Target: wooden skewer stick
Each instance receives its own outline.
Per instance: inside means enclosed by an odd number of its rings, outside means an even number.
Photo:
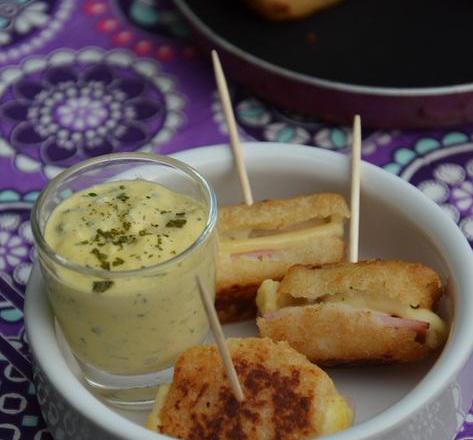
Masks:
[[[244,399],[244,395],[226,342],[221,325],[218,318],[211,296],[199,277],[197,276],[197,282],[203,304],[209,320],[211,329],[217,344],[218,349],[222,358],[227,375],[230,381],[231,387],[236,399],[241,403]]]
[[[220,99],[222,106],[227,127],[229,133],[230,143],[236,163],[240,181],[240,183],[246,205],[252,205],[254,200],[251,189],[240,143],[238,135],[236,122],[232,106],[229,92],[227,84],[220,61],[219,57],[216,51],[212,49],[212,59],[215,76]]]
[[[360,198],[360,175],[361,153],[361,120],[359,115],[355,115],[353,123],[352,146],[351,179],[351,206],[350,229],[349,254],[349,261],[355,263],[358,261],[359,247],[359,232]]]

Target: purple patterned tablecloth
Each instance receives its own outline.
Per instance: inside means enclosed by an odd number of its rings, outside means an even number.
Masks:
[[[188,31],[168,0],[158,1],[157,9],[150,8],[150,0],[0,0],[0,440],[46,440],[51,438],[40,414],[31,377],[31,368],[23,323],[23,296],[34,257],[29,219],[32,203],[48,180],[72,163],[104,153],[123,151],[148,151],[170,153],[187,148],[224,142],[227,138],[209,64],[187,37]],[[373,131],[363,133],[363,158],[411,182],[437,203],[458,225],[469,241],[473,244],[473,124],[446,130],[414,131]],[[232,87],[233,100],[242,138],[304,144],[344,152],[351,141],[348,127],[333,126],[312,118],[308,119],[262,102],[237,87]],[[473,410],[468,414],[459,411],[457,440],[473,439]]]

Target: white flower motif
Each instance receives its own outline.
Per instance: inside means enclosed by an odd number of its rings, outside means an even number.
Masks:
[[[251,127],[263,127],[268,124],[271,120],[271,115],[266,106],[262,102],[258,100],[253,98],[249,98],[239,103],[236,108],[236,112],[240,121],[245,124]]]
[[[452,191],[452,196],[456,201],[458,206],[462,211],[467,209],[471,207],[473,203],[473,183],[469,181],[466,181],[461,183],[459,187],[454,188]]]
[[[433,174],[436,179],[450,185],[453,185],[461,183],[465,180],[466,173],[463,167],[457,164],[448,163],[442,164],[436,167]]]
[[[351,145],[352,139],[351,131],[345,127],[340,127],[338,128],[324,128],[317,132],[314,137],[314,142],[317,146],[328,149],[335,150],[341,150],[345,148],[349,145]]]
[[[134,120],[137,111],[131,106],[126,106],[128,98],[121,90],[107,90],[107,84],[97,81],[90,81],[84,85],[79,85],[72,81],[67,81],[52,87],[48,90],[42,90],[29,108],[27,114],[28,120],[32,121],[38,133],[44,138],[53,137],[60,148],[72,151],[81,146],[90,147],[98,146],[106,135],[113,133],[118,137],[125,128],[119,123],[124,120]]]
[[[268,125],[265,130],[265,137],[270,141],[292,143],[299,144],[303,144],[307,143],[310,139],[310,135],[308,131],[300,127],[290,125],[283,122],[276,122]]]
[[[28,262],[24,262],[19,264],[15,267],[15,268],[13,272],[13,277],[17,283],[18,283],[22,285],[26,285],[28,282],[32,268],[32,264]]]
[[[99,126],[107,119],[108,113],[100,101],[94,101],[89,97],[85,96],[80,98],[70,98],[62,105],[58,107],[57,112],[61,125],[69,127],[77,131],[81,131],[88,127],[94,128]],[[75,134],[80,134],[76,132]]]
[[[0,270],[4,271],[9,267],[13,269],[13,276],[16,281],[21,284],[26,284],[28,280],[32,265],[31,262],[30,248],[32,241],[31,227],[29,221],[24,222],[18,227],[19,224],[21,220],[19,215],[6,213],[0,216]],[[19,232],[16,231],[17,226]]]
[[[20,235],[23,239],[25,241],[30,244],[34,243],[33,242],[33,238],[30,221],[24,221],[20,226],[18,230]]]
[[[45,26],[49,19],[47,11],[49,6],[43,1],[2,0],[0,3],[0,45],[5,45],[11,42],[13,32],[24,35],[36,28],[40,28]]]
[[[418,187],[424,194],[432,200],[439,204],[446,201],[449,195],[449,188],[445,183],[434,180],[428,180],[420,183]]]
[[[22,240],[16,235],[11,234],[7,231],[0,231],[0,270],[6,269],[7,265],[14,267],[20,263],[22,257],[26,257],[28,253],[28,249],[22,246]]]
[[[19,170],[29,173],[41,170],[50,179],[77,156],[84,158],[121,150],[157,151],[158,147],[169,141],[184,122],[183,108],[186,102],[175,90],[175,82],[159,70],[159,64],[149,58],[140,58],[126,50],[106,51],[95,47],[75,51],[68,49],[54,51],[46,57],[31,57],[21,65],[7,67],[0,76],[0,110],[8,125],[9,139],[0,137],[0,156],[8,156]],[[61,4],[71,1],[76,4],[75,0],[61,0]],[[3,55],[0,48],[0,64]],[[86,102],[91,105],[86,109]]]
[[[433,172],[433,179],[426,180],[420,183],[418,187],[425,195],[437,203],[449,217],[457,223],[460,222],[459,226],[465,235],[469,240],[473,240],[473,160],[470,160],[464,167],[455,163],[446,163],[438,165]]]
[[[44,26],[48,20],[48,16],[46,12],[47,6],[45,2],[33,2],[24,7],[16,18],[13,22],[13,26],[18,33],[24,34],[30,31],[31,29]]]
[[[0,229],[10,231],[15,231],[18,226],[21,220],[19,215],[11,214],[4,214],[0,216]]]

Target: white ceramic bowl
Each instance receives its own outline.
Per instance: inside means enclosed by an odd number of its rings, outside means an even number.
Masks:
[[[447,282],[454,307],[451,334],[442,354],[436,359],[412,365],[329,370],[339,390],[355,403],[356,422],[353,428],[326,438],[332,440],[389,440],[410,439],[441,440],[452,439],[473,395],[473,382],[465,367],[473,349],[473,254],[467,242],[455,224],[433,203],[412,186],[374,166],[362,163],[361,240],[361,257],[401,258],[423,262],[435,268]],[[25,310],[25,321],[33,359],[38,398],[45,418],[54,436],[66,440],[150,440],[167,437],[155,434],[142,427],[146,414],[138,411],[130,412],[109,408],[89,393],[83,386],[73,363],[61,350],[55,333],[54,320],[48,305],[39,270],[35,268],[28,287]],[[347,196],[349,188],[349,162],[346,156],[313,148],[293,145],[250,143],[245,145],[245,156],[256,199],[282,197],[303,193],[323,191],[341,192]],[[242,197],[228,146],[195,149],[179,153],[175,156],[195,167],[214,185],[220,204],[238,203]],[[256,331],[253,322],[227,326],[228,335],[250,335]]]

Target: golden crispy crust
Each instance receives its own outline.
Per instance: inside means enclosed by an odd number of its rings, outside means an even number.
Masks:
[[[276,341],[286,341],[295,349],[319,365],[333,365],[357,363],[375,363],[408,362],[419,360],[423,358],[431,351],[425,342],[425,335],[413,329],[388,326],[383,323],[383,315],[371,311],[355,309],[342,304],[321,304],[287,308],[266,317],[258,318],[257,323],[262,337],[268,337]]]
[[[299,265],[291,267],[279,286],[278,292],[296,297],[302,297],[310,299],[316,299],[326,295],[330,295],[338,293],[357,292],[379,297],[388,297],[398,301],[405,305],[418,305],[422,308],[431,309],[442,294],[442,285],[439,275],[431,269],[419,263],[413,263],[402,261],[371,260],[355,263],[342,262],[323,266],[305,266]]]
[[[324,264],[339,261],[344,258],[345,252],[343,239],[336,236],[325,236],[303,247],[298,247],[279,251],[272,257],[234,256],[220,253],[218,262],[216,302],[219,315],[223,322],[228,322],[245,319],[253,318],[256,314],[255,298],[258,287],[266,279],[272,279],[277,280],[282,278],[289,267],[296,263],[313,263]]]
[[[248,230],[268,230],[283,229],[295,224],[304,222],[313,219],[319,219],[328,218],[334,216],[341,218],[345,218],[349,217],[349,209],[343,197],[339,194],[325,193],[300,196],[288,199],[258,201],[249,206],[244,204],[225,207],[221,207],[219,215],[219,234],[231,231]]]
[[[253,9],[267,19],[274,21],[291,20],[301,18],[312,14],[320,10],[327,8],[340,2],[342,0],[246,0],[247,4]]]
[[[160,413],[161,425],[158,430],[162,433],[185,440],[286,440],[307,439],[322,433],[326,402],[338,396],[332,381],[325,373],[285,343],[275,343],[267,339],[248,338],[244,339],[229,339],[228,344],[246,400],[241,404],[237,402],[232,393],[216,346],[202,346],[191,348],[182,355],[176,363],[173,382],[165,403]]]

